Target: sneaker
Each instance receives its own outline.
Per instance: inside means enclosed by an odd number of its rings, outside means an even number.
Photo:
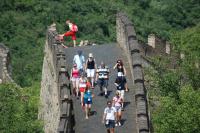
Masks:
[[[122,123],[118,122],[118,126],[121,126],[121,124]]]
[[[108,98],[108,95],[106,93],[105,98]]]
[[[98,95],[103,96],[103,92],[99,92],[101,93]]]
[[[115,126],[118,126],[118,123],[116,123]]]
[[[88,116],[84,117],[87,119],[88,119]]]
[[[129,92],[129,89],[126,89],[125,92]]]

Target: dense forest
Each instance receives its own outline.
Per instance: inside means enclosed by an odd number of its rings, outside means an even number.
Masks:
[[[154,87],[150,89],[150,98],[155,98],[161,102],[158,107],[152,110],[153,113],[152,118],[154,131],[160,133],[174,132],[187,133],[197,132],[200,128],[200,115],[199,111],[200,107],[199,93],[200,83],[199,61],[200,55],[200,2],[196,0],[131,0],[52,0],[1,0],[0,5],[0,41],[10,48],[11,52],[12,75],[15,81],[24,89],[22,90],[12,85],[0,85],[0,92],[1,109],[0,128],[0,132],[4,133],[11,132],[41,132],[41,124],[37,119],[37,107],[38,103],[43,55],[43,48],[45,40],[47,26],[55,22],[59,33],[62,33],[67,30],[65,23],[65,19],[70,19],[79,26],[79,31],[77,35],[79,41],[85,39],[101,44],[109,42],[116,42],[115,16],[118,11],[122,11],[126,13],[132,21],[136,30],[138,39],[142,41],[146,42],[148,34],[153,33],[162,38],[170,41],[174,46],[174,50],[185,53],[185,59],[180,61],[179,68],[175,70],[165,68],[165,62],[158,62],[154,65],[158,73],[150,73]],[[23,96],[29,97],[25,101],[21,100]],[[66,46],[70,40],[66,39]],[[28,126],[28,122],[33,123]],[[160,71],[166,73],[159,73]],[[29,121],[26,123],[23,121]]]
[[[184,58],[177,60],[178,64],[175,69],[168,68],[170,60],[169,58],[157,58],[153,59],[155,64],[154,65],[154,69],[150,69],[146,70],[147,72],[146,78],[150,83],[148,86],[149,100],[152,116],[152,120],[155,133],[176,133],[190,133],[199,132],[200,126],[200,98],[200,71],[199,67],[200,63],[200,26],[199,24],[194,27],[190,28],[174,33],[170,39],[174,46],[174,50],[178,53],[184,53]]]

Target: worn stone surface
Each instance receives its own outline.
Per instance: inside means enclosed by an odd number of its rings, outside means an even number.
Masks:
[[[110,100],[112,99],[116,91],[116,88],[114,84],[114,81],[116,77],[116,71],[113,70],[113,67],[116,62],[117,59],[123,59],[124,64],[127,70],[127,78],[128,84],[130,91],[127,93],[125,93],[125,101],[126,103],[125,110],[123,113],[122,119],[123,125],[122,127],[116,127],[116,133],[136,133],[136,117],[135,119],[136,114],[135,109],[134,92],[134,88],[133,81],[131,77],[130,70],[127,58],[123,50],[119,48],[119,46],[115,44],[109,44],[111,45],[90,46],[74,48],[67,48],[66,51],[67,64],[68,68],[72,68],[72,63],[73,57],[76,53],[78,49],[81,49],[87,60],[89,52],[93,53],[98,65],[99,65],[101,61],[104,61],[106,65],[110,68],[110,78],[109,83],[108,90],[110,94],[108,99],[106,99],[103,97],[98,95],[100,91],[98,86],[95,87],[94,92],[95,96],[93,102],[92,108],[92,112],[95,112],[96,114],[92,116],[87,120],[85,119],[85,115],[81,108],[80,102],[80,98],[79,100],[75,99],[73,99],[74,107],[75,119],[76,123],[75,128],[76,133],[106,133],[106,131],[105,127],[101,122],[104,109],[106,105],[107,100]]]

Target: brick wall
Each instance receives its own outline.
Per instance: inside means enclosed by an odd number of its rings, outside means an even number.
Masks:
[[[57,133],[55,132],[64,133],[72,133],[73,131],[73,108],[72,104],[70,87],[69,80],[67,76],[66,62],[65,55],[65,54],[62,47],[60,43],[55,40],[55,36],[57,35],[55,24],[51,25],[53,26],[48,27],[44,53],[45,53],[43,64],[41,85],[40,100],[41,104],[39,110],[39,118],[43,120],[44,122],[44,129],[45,133]]]

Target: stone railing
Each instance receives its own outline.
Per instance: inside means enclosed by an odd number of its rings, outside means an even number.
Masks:
[[[11,70],[10,63],[10,57],[9,50],[4,44],[0,43],[0,83],[5,83],[10,82],[15,83],[13,79],[11,77],[11,73],[10,68]]]
[[[72,133],[73,131],[74,120],[73,113],[73,107],[71,97],[71,92],[69,78],[66,66],[67,63],[65,58],[65,54],[62,47],[60,43],[55,40],[55,36],[57,35],[55,24],[54,24],[49,27],[48,26],[47,37],[45,47],[45,54],[43,64],[42,78],[41,87],[40,97],[41,105],[39,111],[39,118],[43,120],[44,122],[44,129],[45,133]]]
[[[142,45],[139,44],[137,39],[136,38],[136,34],[132,23],[125,14],[121,13],[118,13],[117,16],[116,25],[117,25],[116,29],[117,37],[117,41],[120,46],[126,52],[124,52],[128,58],[131,70],[133,80],[134,80],[135,95],[136,107],[136,114],[137,132],[140,133],[148,133],[150,132],[149,125],[149,119],[147,101],[146,94],[146,90],[144,85],[144,81],[143,68],[142,66],[144,62],[144,60],[141,55],[145,52],[144,51]]]
[[[148,36],[148,40],[147,44],[143,43],[144,42],[139,42],[139,43],[142,47],[141,55],[144,60],[143,64],[145,65],[143,66],[148,66],[149,64],[153,64],[155,63],[151,61],[152,57],[162,57],[160,58],[166,57],[168,58],[170,62],[166,65],[168,66],[166,67],[175,68],[179,65],[177,63],[181,56],[179,53],[175,52],[169,42],[160,38],[153,34],[151,34]]]

